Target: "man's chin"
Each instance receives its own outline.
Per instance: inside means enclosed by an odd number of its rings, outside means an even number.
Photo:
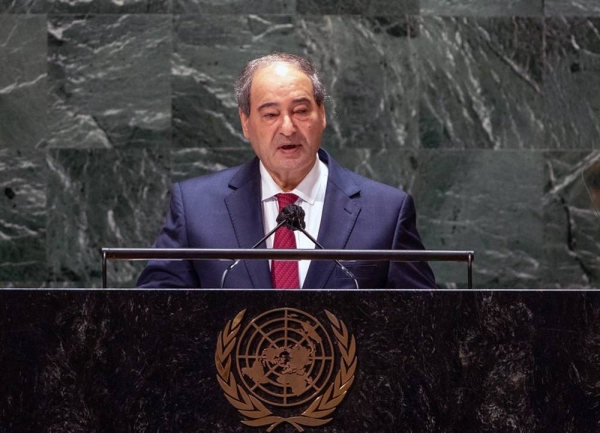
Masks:
[[[305,152],[297,150],[298,151],[294,151],[285,153],[282,152],[278,155],[277,162],[279,169],[290,172],[301,172],[306,170],[310,170],[314,164],[314,159],[308,157]]]

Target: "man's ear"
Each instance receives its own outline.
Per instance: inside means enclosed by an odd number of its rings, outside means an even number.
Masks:
[[[239,114],[241,123],[242,129],[243,134],[246,139],[249,139],[248,127],[249,117],[244,114],[241,109],[238,109]]]
[[[327,122],[326,121],[326,115],[324,103],[323,102],[319,108],[321,113],[320,114],[322,118],[322,124],[324,130],[326,127]]]

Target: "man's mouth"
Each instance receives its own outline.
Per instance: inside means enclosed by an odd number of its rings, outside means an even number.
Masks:
[[[280,146],[280,149],[286,150],[290,150],[295,148],[299,146],[300,145],[294,144],[288,144]]]

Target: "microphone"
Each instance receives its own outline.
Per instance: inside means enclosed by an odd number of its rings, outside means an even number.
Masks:
[[[298,230],[306,236],[320,249],[326,249],[305,230],[306,225],[304,220],[305,214],[304,210],[299,206],[295,204],[290,204],[284,208],[277,218],[277,222],[282,221],[288,229],[295,231]],[[335,259],[333,260],[347,276],[353,280],[356,288],[359,289],[359,285],[355,276],[344,266],[343,266],[339,260]]]
[[[275,228],[268,233],[260,240],[253,246],[252,245],[251,249],[255,249],[261,244],[265,241],[271,236],[281,227],[287,222],[287,218],[280,221],[281,214],[282,215],[284,210],[291,205],[288,205],[280,213],[277,218],[278,223]],[[222,289],[224,288],[225,280],[228,274],[242,259],[237,259],[230,265],[229,265],[222,275],[220,288]]]
[[[304,220],[305,216],[304,210],[299,206],[295,204],[291,204],[284,207],[283,209],[277,217],[276,222],[278,223],[283,222],[285,227],[292,231],[305,229],[306,225]]]
[[[304,210],[299,206],[295,204],[289,204],[282,209],[276,219],[277,224],[275,228],[268,233],[250,249],[255,249],[264,242],[277,231],[280,227],[284,226],[290,230],[294,231],[299,230],[306,236],[320,249],[324,249],[325,248],[305,230],[306,225],[304,220],[305,216]],[[354,275],[345,267],[338,260],[334,259],[334,261],[342,270],[346,275],[354,281],[356,289],[359,289],[358,281]],[[236,259],[224,272],[221,279],[221,289],[224,288],[225,280],[228,274],[242,259]]]

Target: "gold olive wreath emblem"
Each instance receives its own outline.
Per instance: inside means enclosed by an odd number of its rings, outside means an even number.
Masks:
[[[268,311],[257,317],[243,330],[241,326],[246,310],[240,311],[233,320],[228,321],[218,336],[215,357],[215,362],[218,374],[217,378],[226,398],[245,418],[241,423],[254,427],[268,426],[267,433],[282,423],[290,423],[300,432],[304,431],[303,426],[315,427],[324,425],[332,420],[330,416],[342,401],[353,382],[357,363],[355,338],[348,331],[344,323],[325,309],[326,315],[336,340],[340,357],[339,368],[332,383],[330,379],[335,362],[335,352],[327,330],[317,319],[299,310],[288,308],[283,308]],[[280,416],[267,407],[290,408],[301,405],[309,405],[302,413],[290,416]]]

